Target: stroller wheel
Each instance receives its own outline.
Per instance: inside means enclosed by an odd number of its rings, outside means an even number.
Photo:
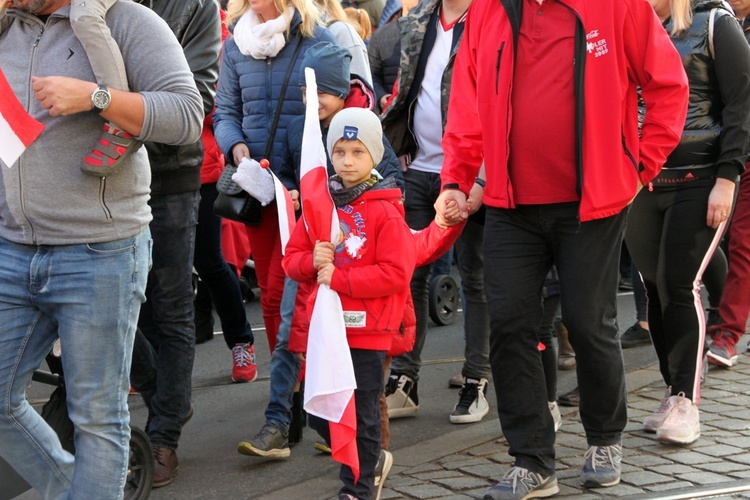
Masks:
[[[442,326],[453,324],[455,320],[455,316],[459,305],[459,289],[454,279],[448,275],[437,275],[431,281],[429,287],[429,313],[430,317],[437,325]]]
[[[136,428],[131,428],[130,450],[129,457],[129,464],[124,491],[124,500],[139,500],[148,498],[153,485],[154,467],[153,451],[147,435],[143,430]]]

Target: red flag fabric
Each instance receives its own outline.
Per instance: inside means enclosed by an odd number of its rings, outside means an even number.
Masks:
[[[23,106],[16,96],[1,69],[0,70],[0,159],[6,166],[10,167],[16,162],[23,152],[43,131],[44,126],[27,113]]]
[[[281,245],[282,254],[285,254],[285,249],[291,234],[296,224],[296,220],[294,212],[294,205],[289,192],[273,172],[269,169],[274,181],[275,198],[277,203],[277,208]]]
[[[335,460],[351,468],[356,482],[359,477],[359,463],[356,442],[356,413],[354,403],[354,391],[356,384],[350,351],[348,346],[341,302],[338,294],[325,284],[318,288],[311,316],[306,359],[306,378],[304,407],[307,412],[329,421],[332,455]],[[318,101],[314,70],[306,67],[306,114],[301,153],[301,172],[300,187],[304,222],[311,241],[338,242],[339,226],[335,206],[328,190],[326,160],[318,116]]]

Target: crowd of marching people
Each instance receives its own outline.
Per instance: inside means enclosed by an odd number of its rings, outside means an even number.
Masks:
[[[175,480],[182,428],[193,415],[191,378],[197,343],[211,339],[217,317],[227,346],[227,376],[235,383],[253,382],[258,376],[256,356],[270,359],[270,380],[264,425],[239,439],[239,454],[285,460],[307,425],[320,435],[319,447],[341,463],[339,500],[379,498],[393,462],[388,420],[419,414],[421,357],[427,339],[431,277],[437,262],[455,262],[460,277],[466,361],[449,383],[461,389],[447,416],[454,425],[479,422],[489,413],[488,388],[493,382],[497,412],[513,463],[484,499],[522,499],[557,495],[554,434],[562,424],[558,404],[578,405],[587,449],[580,465],[580,486],[605,489],[620,482],[627,400],[622,349],[652,343],[664,383],[664,398],[642,424],[660,442],[685,445],[700,439],[701,386],[707,365],[735,366],[750,312],[750,119],[750,0],[105,0],[0,0],[0,325],[0,455],[44,498],[121,498],[128,471],[129,391],[140,393],[149,414],[144,428],[153,450],[155,488]],[[31,376],[59,339],[76,454],[71,454],[26,397]],[[269,353],[256,352],[241,276],[247,258],[253,259]],[[638,321],[621,335],[617,323],[617,291],[625,274],[632,280]],[[576,370],[578,386],[573,393],[557,395],[557,370]],[[704,283],[710,304],[700,298]]]

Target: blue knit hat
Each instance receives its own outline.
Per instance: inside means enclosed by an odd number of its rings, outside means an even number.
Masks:
[[[402,8],[401,0],[387,0],[383,9],[379,24],[378,26],[384,26],[397,12],[401,12]]]
[[[326,93],[334,95],[340,98],[345,98],[350,92],[350,64],[352,57],[348,50],[329,42],[319,42],[308,49],[305,53],[299,75],[299,86],[305,86],[305,68],[309,67],[314,70],[318,89]]]

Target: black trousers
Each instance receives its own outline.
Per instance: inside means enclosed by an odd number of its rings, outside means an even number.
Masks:
[[[559,273],[562,315],[577,357],[577,372],[581,398],[580,413],[589,446],[619,444],[627,419],[624,368],[616,321],[616,298],[620,250],[627,216],[627,209],[612,217],[579,223],[577,202],[560,204],[519,206],[511,210],[487,208],[485,228],[485,285],[490,315],[490,359],[497,398],[500,423],[516,465],[548,475],[555,471],[555,434],[547,403],[547,391],[538,334],[543,312],[542,291],[548,271],[554,263]]]
[[[383,369],[385,357],[385,351],[380,351],[357,349],[350,349],[351,353],[357,386],[354,394],[357,419],[357,443],[360,471],[359,481],[355,484],[353,473],[350,467],[342,465],[340,471],[340,478],[344,484],[339,493],[346,493],[365,500],[373,497],[374,472],[380,453],[380,432],[381,428],[380,411],[378,401],[383,391],[384,381]],[[309,415],[308,423],[330,446],[330,437],[329,422],[313,415]]]
[[[701,179],[679,187],[655,187],[653,191],[641,190],[633,204],[626,239],[632,256],[643,278],[648,297],[648,320],[652,339],[659,361],[661,373],[667,386],[671,386],[673,395],[682,392],[697,404],[700,399],[700,378],[706,330],[704,312],[700,296],[700,284],[703,273],[719,243],[721,232],[706,225],[708,198],[714,183],[714,179]]]

